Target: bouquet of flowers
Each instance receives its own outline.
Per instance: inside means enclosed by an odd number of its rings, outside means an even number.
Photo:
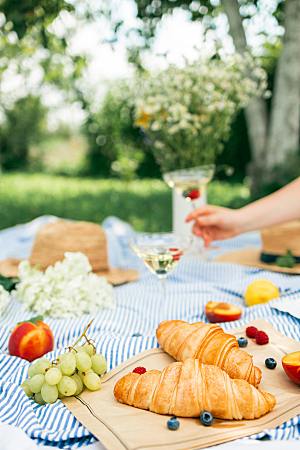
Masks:
[[[266,73],[250,56],[234,55],[225,60],[219,59],[200,59],[191,63],[187,63],[184,67],[170,66],[165,70],[144,76],[135,88],[137,93],[135,94],[136,124],[142,128],[153,142],[155,156],[163,171],[190,167],[214,162],[216,156],[223,148],[224,141],[229,137],[232,120],[239,109],[245,107],[253,96],[261,96],[266,90]]]

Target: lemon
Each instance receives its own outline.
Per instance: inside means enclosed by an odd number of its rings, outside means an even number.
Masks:
[[[275,284],[268,280],[260,279],[262,280],[256,280],[249,284],[245,292],[244,299],[245,297],[245,302],[247,306],[252,306],[258,304],[265,303],[271,300],[280,296],[280,292],[278,287]]]

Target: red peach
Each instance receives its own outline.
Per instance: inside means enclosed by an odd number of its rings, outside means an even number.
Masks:
[[[290,379],[295,383],[299,385],[300,385],[300,351],[298,351],[285,355],[282,359],[282,365],[285,372]]]
[[[237,320],[241,317],[242,311],[238,306],[228,303],[211,301],[206,304],[205,309],[205,313],[207,318],[211,323],[226,322]]]
[[[43,322],[39,317],[25,322],[18,323],[14,329],[9,339],[8,348],[10,354],[27,360],[32,361],[53,350],[54,342],[54,337],[48,325]]]

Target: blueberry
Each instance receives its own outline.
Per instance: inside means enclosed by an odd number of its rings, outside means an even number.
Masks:
[[[180,425],[180,423],[176,416],[171,417],[167,422],[167,425],[168,429],[174,431],[178,429]]]
[[[200,415],[200,422],[205,426],[211,426],[212,424],[214,419],[212,414],[210,412],[206,411],[202,411]]]
[[[268,358],[265,360],[265,364],[268,369],[275,369],[275,368],[277,365],[277,363],[275,359],[273,358]]]
[[[248,342],[247,338],[243,337],[239,337],[238,339],[238,343],[239,347],[243,347],[241,348],[247,347],[248,343]]]

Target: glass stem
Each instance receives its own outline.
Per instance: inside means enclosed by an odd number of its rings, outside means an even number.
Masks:
[[[197,245],[198,239],[191,231],[192,235],[192,238],[190,246],[191,250],[192,253],[195,254],[197,253]],[[197,207],[194,201],[191,201],[191,207],[194,212],[197,208]]]
[[[161,280],[161,288],[162,296],[162,300],[165,301],[166,297],[166,277],[162,277]]]

